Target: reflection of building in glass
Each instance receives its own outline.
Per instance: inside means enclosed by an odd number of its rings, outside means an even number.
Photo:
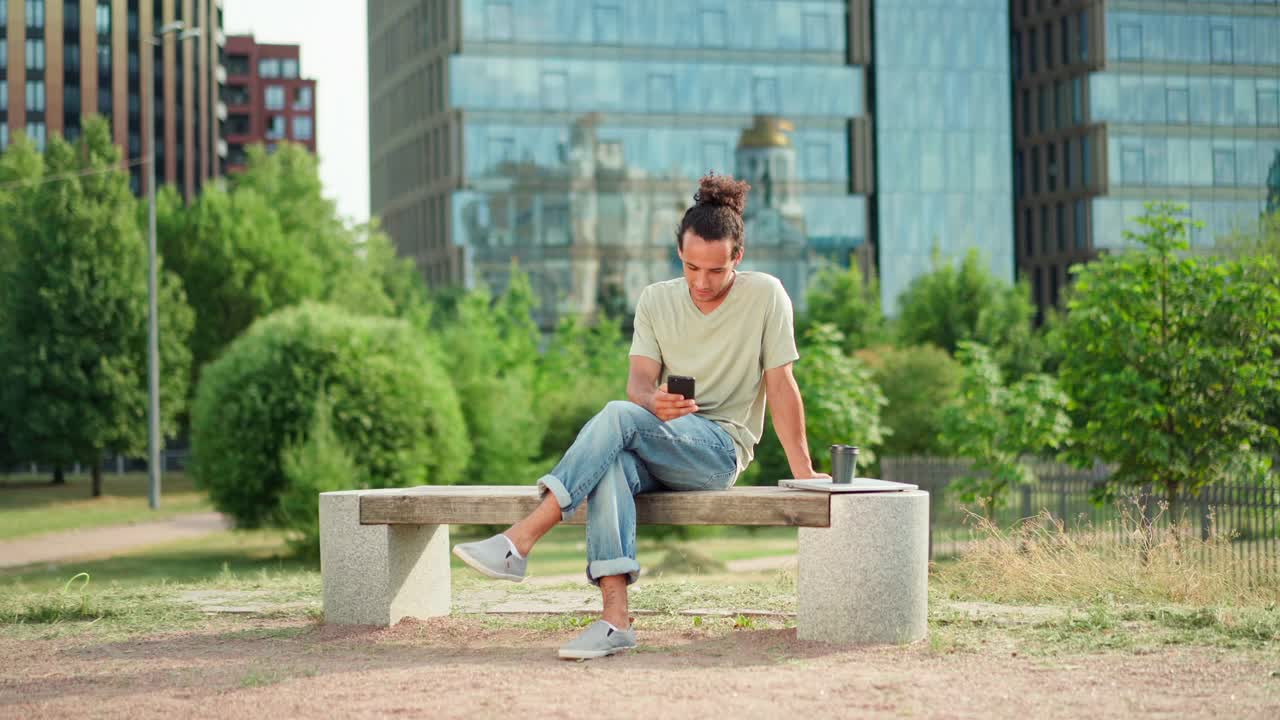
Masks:
[[[1018,196],[1016,217],[1019,265],[1030,277],[1039,306],[1058,304],[1070,264],[1092,258],[1098,249],[1121,247],[1130,219],[1142,213],[1145,200],[1170,200],[1186,204],[1204,227],[1193,232],[1192,244],[1204,248],[1232,230],[1253,230],[1268,201],[1268,166],[1280,150],[1280,10],[1274,2],[1198,3],[1078,0],[1060,3],[1019,3],[1013,19],[1016,136],[1015,180]]]
[[[874,0],[874,43],[876,179],[873,216],[883,305],[889,314],[895,311],[898,298],[914,278],[931,270],[935,248],[944,260],[956,259],[976,247],[997,277],[1012,280],[1014,271],[1011,163],[1012,140],[1009,107],[1008,1],[998,0]]]
[[[746,265],[779,275],[798,302],[817,254],[847,264],[854,249],[864,245],[872,168],[863,76],[870,46],[865,3],[853,19],[848,1],[740,0],[621,2],[614,0],[416,0],[369,4],[371,205],[403,255],[413,258],[431,285],[484,282],[499,289],[513,257],[529,272],[543,301],[543,324],[559,311],[629,310],[643,285],[676,275],[674,231],[700,176],[709,170],[751,176]]]
[[[1269,169],[1267,181],[1267,199],[1266,210],[1267,214],[1280,212],[1280,148],[1275,151],[1274,159]]]

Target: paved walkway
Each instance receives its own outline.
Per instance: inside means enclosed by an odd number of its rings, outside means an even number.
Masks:
[[[231,528],[232,522],[219,513],[208,512],[182,515],[163,521],[111,526],[47,534],[0,542],[0,568],[14,567],[37,563],[47,563],[98,558],[141,547],[173,541],[200,537]]]

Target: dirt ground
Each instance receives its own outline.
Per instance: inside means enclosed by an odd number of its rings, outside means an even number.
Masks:
[[[77,638],[39,639],[0,638],[0,718],[296,717],[549,718],[787,718],[875,718],[904,716],[930,718],[1046,717],[1051,718],[1280,718],[1280,672],[1257,656],[1208,648],[1177,646],[1147,652],[1027,657],[996,640],[978,650],[947,653],[922,643],[907,647],[845,648],[796,640],[794,630],[777,626],[735,631],[722,619],[697,628],[645,630],[646,618],[637,620],[642,648],[629,654],[587,662],[558,661],[554,650],[579,630],[499,627],[487,616],[458,616],[427,621],[406,621],[390,629],[324,626],[309,621],[216,616],[200,631],[109,641]]]

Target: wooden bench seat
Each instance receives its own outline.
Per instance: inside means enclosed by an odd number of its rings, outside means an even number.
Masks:
[[[635,497],[638,524],[828,527],[830,523],[830,503],[828,494],[772,487],[746,487],[720,491],[646,493]],[[512,524],[529,514],[540,502],[539,490],[533,486],[426,486],[390,492],[363,495],[360,502],[360,523],[366,525]],[[568,523],[584,525],[587,515],[586,503]]]
[[[928,493],[918,490],[835,494],[773,487],[746,487],[720,491],[646,493],[635,497],[639,524],[781,526],[799,526],[797,634],[802,639],[855,643],[916,642],[927,632]],[[330,623],[392,625],[404,617],[446,616],[452,611],[449,524],[509,525],[526,516],[541,500],[535,486],[426,486],[413,488],[330,492],[320,494],[321,558],[325,621]],[[584,523],[590,508],[586,502],[570,523]]]

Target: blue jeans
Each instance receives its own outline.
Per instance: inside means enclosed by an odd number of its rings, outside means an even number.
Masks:
[[[729,435],[715,423],[695,414],[664,422],[643,407],[628,401],[611,401],[582,428],[571,447],[550,474],[538,479],[540,490],[554,494],[567,521],[585,500],[588,504],[587,533],[587,578],[597,586],[601,577],[626,574],[628,585],[638,579],[640,567],[636,559],[636,494],[658,490],[721,490],[732,486],[738,474],[735,447]]]

